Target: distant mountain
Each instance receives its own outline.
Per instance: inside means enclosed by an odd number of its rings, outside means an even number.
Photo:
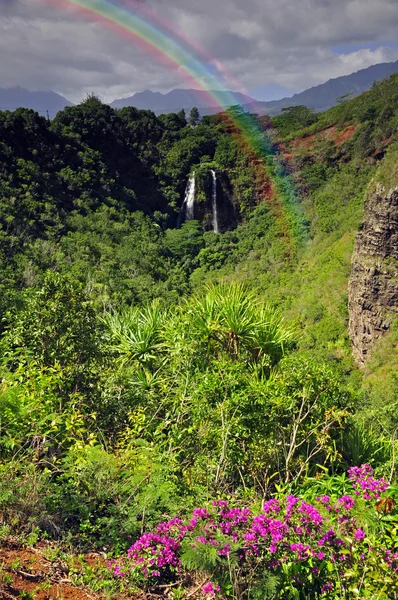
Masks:
[[[65,98],[58,94],[52,91],[32,91],[19,87],[12,88],[0,88],[0,110],[14,110],[20,107],[35,109],[39,114],[46,116],[48,111],[50,118],[55,117],[56,113],[68,106],[74,105]]]
[[[325,83],[296,94],[291,97],[269,102],[260,102],[253,106],[249,103],[244,108],[258,111],[261,106],[261,112],[272,116],[280,113],[283,108],[300,105],[304,105],[317,111],[327,110],[338,103],[338,99],[345,95],[350,94],[354,97],[370,89],[375,81],[380,81],[387,78],[398,71],[398,61],[391,63],[381,63],[359,71],[347,76],[343,76],[335,79],[331,79]]]
[[[349,94],[354,97],[370,89],[375,81],[381,81],[398,71],[398,61],[391,63],[381,63],[359,71],[350,75],[328,80],[326,83],[313,87],[295,95],[270,102],[258,102],[252,98],[242,93],[225,91],[217,94],[222,106],[228,107],[234,104],[240,104],[247,110],[251,110],[272,116],[280,113],[282,109],[291,106],[304,105],[317,111],[323,111],[337,104],[340,98]],[[114,108],[133,106],[139,109],[150,109],[156,114],[176,112],[182,109],[189,111],[193,106],[197,106],[202,115],[215,113],[220,111],[220,104],[210,98],[207,91],[189,89],[175,89],[165,94],[148,90],[137,93],[130,97],[113,101],[111,105]]]
[[[148,90],[137,93],[130,97],[116,100],[110,105],[114,108],[120,108],[128,106],[133,106],[139,109],[147,109],[151,110],[156,114],[176,112],[182,109],[189,111],[192,107],[196,106],[202,114],[208,114],[220,111],[220,104],[215,100],[209,97],[209,93],[201,90],[187,89],[175,89],[165,94]],[[225,91],[226,92],[216,92],[222,106],[227,107],[237,104],[250,104],[256,101],[252,98],[241,93]]]
[[[165,94],[148,90],[139,92],[128,98],[114,100],[111,105],[114,108],[133,106],[139,109],[150,109],[156,114],[176,112],[184,108],[187,112],[196,105],[202,115],[218,113],[221,107],[226,108],[234,104],[240,104],[247,110],[251,110],[272,116],[280,113],[282,109],[291,106],[304,105],[317,111],[327,110],[338,103],[339,98],[349,94],[354,97],[370,89],[375,81],[380,81],[387,78],[398,71],[398,60],[397,62],[377,64],[349,75],[330,80],[323,84],[311,88],[292,96],[269,102],[258,102],[249,96],[238,92],[216,92],[219,102],[211,98],[211,93],[202,90],[186,89],[175,89]],[[62,96],[52,91],[32,91],[19,87],[12,88],[0,88],[0,110],[14,110],[19,107],[32,108],[44,116],[48,113],[51,118],[55,117],[56,113],[68,106],[74,106],[71,102]]]

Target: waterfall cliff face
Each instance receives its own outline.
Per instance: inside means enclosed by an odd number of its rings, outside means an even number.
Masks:
[[[218,215],[217,208],[217,178],[216,174],[214,170],[211,170],[212,178],[212,202],[213,224],[213,230],[215,233],[219,233]]]
[[[195,172],[189,179],[187,185],[183,207],[185,214],[185,220],[193,220],[195,215],[194,214],[195,192],[196,187]]]
[[[369,189],[365,204],[364,222],[358,234],[353,257],[349,291],[349,312],[350,318],[349,331],[352,342],[354,356],[358,365],[365,366],[376,340],[387,332],[393,319],[398,316],[398,166],[398,151],[389,161],[393,166],[388,169],[388,165],[382,166],[378,175]]]
[[[234,228],[239,221],[239,209],[233,200],[233,190],[227,173],[221,169],[210,169],[205,165],[201,165],[201,168],[192,173],[187,182],[179,216],[177,222],[177,228],[181,227],[183,223],[192,220],[197,220],[205,231],[213,231],[219,234]]]

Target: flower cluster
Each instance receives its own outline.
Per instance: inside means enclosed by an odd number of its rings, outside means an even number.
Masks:
[[[220,591],[220,586],[216,585],[211,582],[209,582],[203,586],[202,589],[202,594],[206,596],[206,595],[212,597],[214,596],[216,591]]]
[[[386,549],[385,548],[384,559],[385,561],[391,569],[392,569],[396,572],[398,572],[398,552],[393,552],[392,550]]]
[[[288,495],[284,500],[272,499],[265,502],[259,514],[255,514],[248,508],[234,507],[224,500],[213,501],[211,508],[196,508],[188,521],[173,519],[159,525],[154,533],[147,533],[140,537],[128,551],[127,558],[112,565],[114,576],[121,577],[139,572],[147,579],[165,578],[182,570],[181,556],[189,549],[201,553],[208,551],[218,556],[217,566],[213,570],[213,575],[221,574],[226,567],[232,554],[238,570],[247,574],[252,566],[261,564],[262,569],[280,575],[284,573],[285,564],[302,567],[303,576],[297,574],[297,569],[292,576],[293,584],[299,589],[306,574],[310,577],[314,588],[318,594],[327,596],[334,591],[334,581],[345,582],[356,559],[365,563],[369,554],[376,551],[366,540],[366,531],[354,515],[355,498],[346,494],[334,501],[327,495],[317,498],[318,506],[293,495]],[[369,465],[350,469],[349,475],[356,495],[359,491],[367,501],[376,498],[388,488],[386,481],[375,479]],[[378,559],[394,572],[398,572],[398,556],[383,547]],[[213,596],[221,589],[209,580],[201,589],[205,596]],[[330,572],[335,570],[336,578],[331,577]]]
[[[115,577],[124,577],[130,573],[131,569],[131,565],[135,565],[138,570],[140,570],[145,578],[161,576],[161,571],[168,568],[180,569],[181,563],[178,554],[181,548],[181,542],[188,531],[192,531],[196,523],[189,525],[184,525],[180,519],[174,518],[167,522],[160,523],[157,528],[155,533],[149,532],[142,535],[129,549],[127,553],[127,560],[121,560],[110,563]]]
[[[358,496],[362,496],[366,500],[379,499],[381,494],[387,490],[388,486],[388,482],[384,479],[376,479],[373,475],[373,469],[368,463],[359,467],[351,467],[348,472],[350,480],[351,481],[355,491],[354,493]]]

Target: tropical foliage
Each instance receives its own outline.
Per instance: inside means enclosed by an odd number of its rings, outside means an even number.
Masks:
[[[396,552],[398,544],[396,474],[397,438],[396,324],[379,342],[364,374],[354,366],[347,331],[347,286],[354,240],[362,217],[364,193],[381,160],[396,173],[391,143],[396,139],[398,80],[395,76],[365,94],[319,115],[298,106],[272,120],[253,116],[248,120],[256,145],[255,152],[243,144],[231,122],[242,116],[237,107],[228,116],[203,117],[181,113],[160,116],[128,107],[115,111],[92,96],[79,106],[66,108],[50,123],[28,109],[0,113],[0,536],[48,538],[77,551],[100,549],[115,561],[113,583],[124,598],[136,586],[180,600],[204,595],[235,598],[393,598],[397,595]],[[220,207],[230,216],[220,235],[211,229],[206,205],[212,169],[217,171]],[[188,176],[196,171],[200,219],[184,222],[181,213]]]
[[[316,505],[292,494],[272,498],[264,502],[260,511],[231,505],[227,500],[216,500],[208,507],[195,509],[186,521],[176,518],[159,524],[155,532],[145,533],[129,549],[126,557],[111,564],[114,576],[131,585],[136,581],[147,587],[158,587],[163,582],[170,582],[183,588],[187,570],[197,569],[202,579],[202,594],[207,597],[230,596],[237,599],[248,598],[363,598],[391,598],[398,591],[398,554],[395,550],[390,519],[379,515],[388,514],[395,503],[394,498],[380,497],[389,487],[387,481],[375,479],[370,465],[349,469],[349,477],[357,498],[346,493],[336,499],[326,494],[316,498]],[[377,499],[376,510],[370,503]]]

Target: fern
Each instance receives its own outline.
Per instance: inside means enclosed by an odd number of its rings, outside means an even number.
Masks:
[[[275,575],[267,571],[265,571],[261,580],[255,587],[252,592],[252,600],[271,600],[275,599],[279,597],[280,583],[280,579]]]
[[[219,557],[217,549],[215,547],[201,544],[200,547],[194,548],[189,545],[181,557],[181,561],[184,567],[189,570],[200,570],[206,571],[214,568],[219,563]]]

